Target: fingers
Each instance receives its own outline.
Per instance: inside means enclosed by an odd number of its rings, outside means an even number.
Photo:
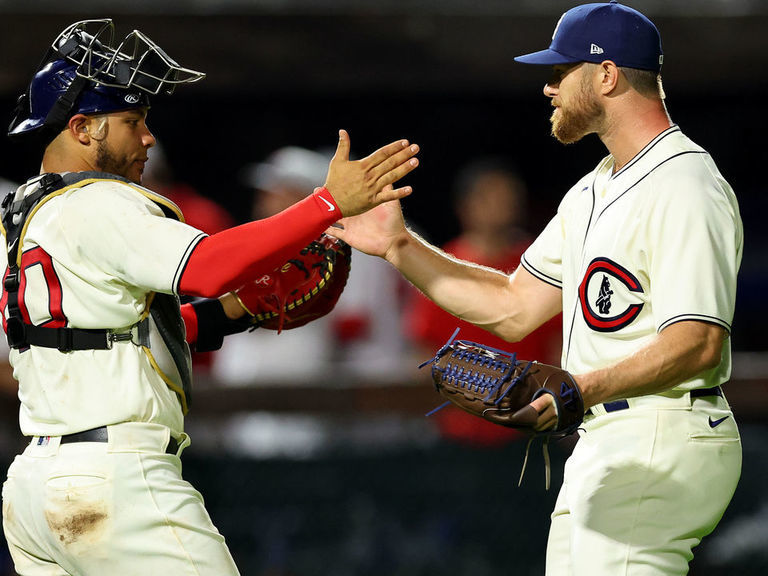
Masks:
[[[407,168],[406,173],[412,170],[418,166],[419,160],[413,157],[420,151],[419,145],[413,144],[386,159],[377,165],[369,169],[369,173],[376,181],[383,182],[382,177],[389,175],[396,169],[402,166]],[[394,182],[397,178],[393,180],[387,179],[386,184]]]
[[[342,228],[334,227],[336,226],[331,226],[323,232],[328,235],[339,239],[344,241],[344,237],[346,230]]]
[[[520,409],[512,415],[510,422],[517,426],[524,427],[533,427],[536,425],[538,418],[538,412],[529,404]]]
[[[538,431],[542,431],[556,426],[558,421],[557,412],[553,396],[550,394],[542,394],[529,405],[537,412],[538,416],[537,422],[534,429]]]
[[[383,188],[396,182],[419,166],[419,162],[418,158],[411,158],[406,161],[398,165],[393,165],[390,169],[383,173],[376,179],[377,185]]]
[[[376,203],[383,203],[404,198],[412,193],[412,187],[407,186],[395,189],[390,185],[386,185],[376,196]]]
[[[419,145],[409,144],[408,140],[400,140],[391,143],[381,148],[362,160],[357,162],[367,174],[367,181],[376,182],[378,187],[383,187],[395,182],[416,168],[419,164],[419,160],[413,157],[420,151]],[[334,159],[348,160],[350,148],[349,138],[345,131],[341,130],[339,144]]]
[[[360,161],[366,166],[375,167],[392,156],[405,149],[409,146],[409,142],[406,140],[398,140],[387,145],[377,150],[367,157]]]
[[[541,415],[548,407],[553,405],[554,403],[553,397],[549,394],[542,394],[532,401],[530,405]]]
[[[350,149],[351,145],[349,136],[346,130],[341,129],[339,132],[339,140],[337,145],[337,149],[334,156],[334,160],[348,161],[349,159]]]
[[[517,425],[524,427],[531,427],[537,431],[542,431],[551,428],[557,424],[557,415],[553,397],[549,394],[543,394],[530,403],[517,411],[512,417],[512,421]]]

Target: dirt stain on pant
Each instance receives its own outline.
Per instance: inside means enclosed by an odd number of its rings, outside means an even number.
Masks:
[[[53,490],[49,492],[44,513],[46,521],[54,538],[64,546],[91,546],[108,538],[109,520],[108,489],[106,483],[101,485],[81,486],[70,486],[64,489]]]
[[[107,514],[102,510],[84,510],[75,512],[68,516],[56,515],[46,510],[46,519],[51,530],[61,543],[65,545],[69,545],[74,543],[87,535],[89,542],[98,539],[98,533],[101,532],[100,528],[104,523],[107,518]]]

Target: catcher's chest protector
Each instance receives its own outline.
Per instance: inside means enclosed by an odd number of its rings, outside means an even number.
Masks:
[[[178,298],[172,295],[153,293],[149,296],[150,302],[142,319],[127,332],[117,332],[112,328],[86,329],[63,327],[56,328],[33,325],[24,321],[19,305],[20,271],[20,252],[27,221],[34,214],[36,207],[69,187],[84,181],[116,180],[129,184],[158,205],[167,217],[181,219],[180,211],[166,199],[138,186],[129,180],[110,174],[95,172],[81,172],[63,175],[46,173],[39,179],[39,189],[14,202],[15,192],[10,192],[3,200],[0,213],[5,234],[8,264],[3,283],[7,305],[6,334],[10,348],[23,350],[32,345],[57,349],[64,353],[76,350],[110,350],[114,342],[131,341],[143,348],[153,367],[167,384],[179,397],[184,413],[188,411],[192,387],[191,355],[185,339],[185,328],[181,316]]]

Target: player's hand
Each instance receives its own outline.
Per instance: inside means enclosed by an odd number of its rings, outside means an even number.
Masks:
[[[419,146],[410,144],[407,140],[398,140],[381,148],[366,158],[356,161],[349,161],[350,145],[349,136],[345,130],[340,130],[337,150],[331,161],[325,187],[333,197],[340,209],[343,216],[353,216],[366,211],[384,202],[402,198],[411,193],[412,189],[408,186],[395,189],[392,185],[418,166],[418,159],[414,157],[419,150]]]
[[[343,218],[338,224],[344,228],[330,227],[325,232],[342,240],[359,250],[371,255],[386,258],[389,252],[397,245],[399,240],[409,234],[407,233],[399,200],[393,200],[379,205],[367,212],[351,217]]]
[[[530,405],[535,409],[538,414],[538,418],[534,427],[535,431],[544,431],[556,425],[558,420],[557,413],[553,397],[551,394],[543,394],[534,400]]]

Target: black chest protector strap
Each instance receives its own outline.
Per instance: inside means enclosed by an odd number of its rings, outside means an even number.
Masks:
[[[125,182],[156,204],[167,217],[183,221],[181,213],[172,202],[124,178],[99,172],[83,172],[63,175],[46,174],[41,177],[38,189],[15,202],[15,193],[10,193],[2,202],[0,214],[6,233],[8,264],[4,285],[7,296],[7,333],[9,345],[16,349],[24,349],[31,345],[57,349],[62,352],[78,350],[110,350],[114,342],[129,341],[145,349],[152,365],[169,387],[178,395],[184,414],[188,410],[191,400],[192,373],[189,349],[185,339],[185,327],[181,316],[178,298],[169,294],[151,293],[148,303],[149,309],[138,323],[125,330],[35,326],[25,322],[19,306],[20,266],[19,252],[26,222],[38,205],[53,194],[79,182],[105,180]]]
[[[3,286],[7,296],[7,338],[10,347],[17,349],[25,348],[31,345],[57,349],[63,352],[75,350],[103,350],[110,349],[115,341],[131,340],[131,333],[116,333],[110,329],[55,328],[42,326],[37,326],[24,322],[19,305],[20,272],[18,258],[21,242],[21,235],[30,212],[42,201],[52,193],[86,179],[101,178],[131,182],[113,175],[94,172],[69,173],[63,176],[56,174],[46,174],[41,177],[38,189],[20,200],[14,201],[15,192],[9,193],[3,200],[0,213],[6,233],[6,244],[8,251],[8,267]]]

